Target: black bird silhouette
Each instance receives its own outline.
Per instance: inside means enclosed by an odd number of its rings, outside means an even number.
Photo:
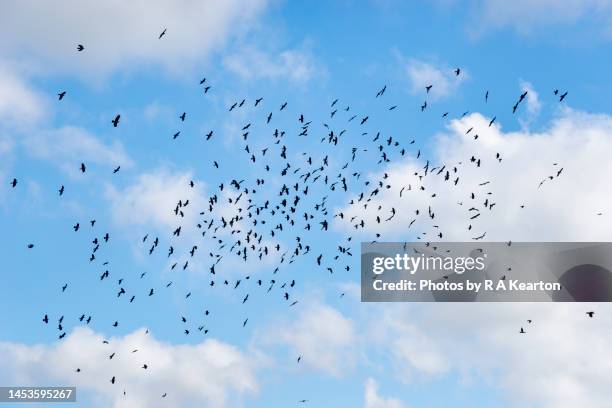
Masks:
[[[595,312],[593,311],[589,311],[585,313],[591,318],[593,318],[593,317],[595,314]]]
[[[77,51],[81,52],[82,51],[83,51],[85,47],[81,44],[78,44],[77,47]]]
[[[113,127],[117,127],[119,123],[121,115],[119,114],[117,114],[113,120],[111,122],[113,125]]]
[[[58,100],[60,100],[61,101],[64,97],[66,95],[66,91],[61,91],[63,92],[58,93]]]
[[[17,179],[15,177],[10,184],[11,184],[12,188],[15,188],[18,183]]]
[[[161,39],[166,33],[166,28],[164,28],[164,30],[159,34],[158,39]]]

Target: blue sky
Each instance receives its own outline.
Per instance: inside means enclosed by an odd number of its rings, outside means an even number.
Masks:
[[[77,384],[81,406],[207,406],[286,407],[306,398],[313,407],[361,406],[371,408],[467,406],[599,406],[611,397],[605,387],[610,366],[602,359],[611,337],[604,312],[598,322],[584,322],[584,305],[376,305],[359,303],[358,244],[381,234],[380,240],[412,240],[444,230],[445,239],[466,240],[471,236],[456,206],[483,177],[498,181],[490,188],[501,204],[474,226],[493,240],[609,240],[609,149],[612,145],[612,119],[608,101],[612,5],[608,1],[522,2],[440,0],[431,2],[370,1],[298,2],[256,0],[252,2],[106,3],[65,1],[53,6],[32,1],[3,6],[0,21],[0,245],[3,255],[0,315],[1,385]],[[232,218],[237,207],[226,201],[239,195],[229,182],[244,179],[253,201],[276,203],[281,185],[293,186],[298,176],[279,174],[287,163],[305,170],[308,156],[320,166],[327,155],[330,184],[339,172],[349,179],[348,193],[314,182],[293,227],[270,237],[277,218],[254,227],[246,216],[238,228],[260,232],[271,250],[278,242],[283,249],[259,262],[252,252],[247,263],[227,252],[233,236],[221,233],[226,249],[194,228],[213,194],[219,195],[218,217]],[[433,183],[427,187],[438,193],[439,228],[421,220],[409,230],[413,210],[431,205],[424,195],[398,200],[397,189],[416,183],[412,175],[429,161],[463,166],[472,153],[484,158],[484,170],[465,169],[465,189]],[[348,203],[386,173],[393,187],[373,199],[368,210]],[[380,164],[375,133],[400,142],[407,154],[386,147],[392,162]],[[565,167],[567,175],[537,191],[534,186],[554,168],[553,161]],[[376,206],[399,209],[397,220],[376,226]],[[515,332],[528,316],[541,323],[529,338],[516,339]],[[288,264],[298,234],[313,250]],[[338,146],[319,142],[330,130],[345,131]],[[214,277],[209,273],[211,252],[225,255]],[[92,240],[111,234],[90,263]],[[182,219],[172,213],[177,201],[191,200]],[[476,146],[465,133],[471,127],[478,128],[482,142]],[[311,122],[307,137],[300,137],[299,115]],[[514,115],[511,107],[525,89],[529,96]],[[305,210],[314,215],[309,232],[299,217]],[[193,244],[199,247],[186,270],[181,269]],[[366,228],[354,229],[349,216],[365,220]],[[353,256],[337,254],[338,245],[351,246]],[[313,209],[326,196],[327,215]],[[155,236],[161,241],[152,256],[147,252]],[[277,146],[273,129],[287,131]],[[183,224],[182,237],[172,239],[172,230]],[[244,150],[246,143],[258,160],[253,164]],[[88,326],[77,320],[82,313],[93,318]],[[552,92],[569,92],[563,104]],[[109,123],[116,114],[122,114],[117,129]],[[319,231],[323,219],[330,222],[329,232]],[[244,99],[244,106],[228,112],[229,106]],[[64,314],[63,331],[57,331],[57,319]],[[280,146],[287,146],[287,160],[280,158]],[[251,122],[247,142],[241,129]],[[504,166],[491,159],[499,151]],[[358,148],[357,159],[351,162],[352,147]],[[115,350],[118,364],[106,357]],[[550,350],[562,338],[567,345]],[[117,299],[120,286],[128,293]],[[332,216],[344,212],[345,222]],[[171,244],[177,253],[166,257]],[[266,294],[271,278],[276,286]],[[383,97],[374,96],[385,85]]]

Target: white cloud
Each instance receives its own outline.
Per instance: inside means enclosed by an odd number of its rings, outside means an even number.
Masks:
[[[428,231],[427,239],[437,239],[433,233],[443,231],[445,240],[468,240],[486,230],[488,241],[609,241],[609,205],[612,195],[607,182],[612,176],[612,165],[607,157],[612,145],[612,117],[578,112],[566,109],[543,132],[502,132],[499,125],[488,126],[490,120],[477,113],[452,122],[446,134],[438,135],[430,166],[457,167],[460,181],[456,188],[451,180],[445,183],[441,175],[428,175],[424,179],[425,192],[419,189],[420,183],[413,173],[423,171],[424,162],[410,159],[383,170],[390,176],[385,182],[393,186],[370,202],[364,215],[363,206],[343,208],[346,220],[352,216],[365,217],[368,232],[382,232],[384,240],[407,238],[407,227],[418,207],[423,215],[412,228],[413,232]],[[503,392],[511,406],[531,405],[544,407],[605,406],[612,396],[606,383],[612,365],[606,356],[612,337],[609,307],[605,305],[559,304],[439,304],[434,307],[423,305],[389,305],[365,321],[368,332],[377,334],[370,341],[372,347],[383,349],[399,380],[432,379],[457,373],[465,383],[486,381]],[[398,211],[393,222],[376,224],[377,206],[382,205],[381,213],[388,217],[391,206]],[[483,215],[474,220],[469,220],[471,206],[480,208]],[[483,209],[485,199],[497,203],[493,210]],[[472,155],[482,160],[480,169],[469,160]],[[584,314],[588,310],[596,310],[596,318],[590,319]],[[429,220],[427,214],[430,204],[436,219]],[[399,199],[399,189],[412,185]],[[528,331],[524,336],[518,333],[521,327]],[[498,151],[501,155],[501,163],[494,157]],[[477,197],[473,200],[469,197],[472,191]],[[542,179],[548,180],[538,188]],[[478,186],[487,180],[490,184]]]
[[[612,176],[612,163],[607,156],[612,147],[612,117],[565,110],[542,132],[525,131],[504,133],[498,125],[488,126],[489,119],[477,113],[452,122],[447,133],[437,137],[430,167],[445,165],[451,171],[450,180],[445,182],[442,174],[430,173],[420,182],[414,173],[423,173],[424,157],[417,161],[411,158],[384,169],[389,176],[385,182],[393,187],[382,192],[370,202],[367,210],[355,205],[343,208],[346,220],[353,216],[365,219],[367,232],[381,232],[384,239],[399,237],[406,239],[408,233],[428,232],[424,239],[436,239],[437,232],[442,232],[444,240],[468,240],[486,231],[486,240],[541,241],[607,241],[609,237],[610,204],[612,196],[608,181]],[[392,222],[376,223],[375,216],[388,217],[392,207],[398,212]],[[481,216],[473,220],[468,219],[476,213],[468,211],[472,207],[479,208]],[[484,207],[485,200],[496,205],[492,210]],[[428,216],[429,205],[436,216],[432,221]],[[469,160],[473,156],[481,161],[480,167]],[[409,231],[408,224],[416,218],[416,222]],[[337,225],[352,229],[346,222]],[[457,176],[460,180],[457,186],[452,182]],[[402,187],[406,187],[400,199],[399,194]],[[415,216],[415,209],[420,209],[420,216]],[[501,157],[501,163],[496,158],[497,152]],[[458,170],[456,174],[451,170],[456,166]],[[378,205],[383,209],[377,213]],[[488,185],[478,185],[488,181]]]
[[[604,305],[572,304],[517,304],[495,303],[486,305],[478,304],[437,304],[435,308],[422,305],[401,305],[385,309],[385,320],[390,321],[405,321],[405,316],[411,316],[411,325],[438,354],[437,358],[448,361],[449,366],[463,377],[463,381],[469,384],[485,381],[501,389],[511,406],[566,407],[584,406],[603,407],[612,397],[612,393],[606,384],[612,365],[607,355],[612,342],[612,328],[609,307]],[[415,336],[402,336],[397,332],[392,332],[393,339],[410,347],[410,342]],[[592,320],[586,316],[585,310],[596,310],[598,314]],[[420,349],[416,347],[411,352],[419,359]],[[523,335],[518,333],[522,326],[527,333]]]
[[[367,378],[365,386],[365,396],[364,394],[365,403],[364,408],[405,408],[406,406],[400,400],[393,398],[386,398],[378,394],[379,387],[377,382],[372,378]]]
[[[195,224],[194,220],[206,200],[203,183],[196,181],[191,172],[172,172],[167,169],[159,169],[152,172],[141,174],[135,183],[121,190],[109,185],[106,191],[106,196],[110,200],[112,213],[115,221],[122,226],[143,225],[149,225],[166,230],[170,228],[174,229],[180,224],[191,225]],[[181,218],[179,223],[173,211],[179,200],[190,201],[189,207],[185,211],[185,218]],[[195,183],[192,189],[189,184],[192,179]]]
[[[80,393],[84,392],[92,394],[99,407],[112,406],[116,408],[163,407],[171,406],[182,407],[197,406],[218,407],[233,407],[239,405],[242,394],[255,394],[259,387],[255,371],[259,363],[235,347],[212,339],[196,344],[173,345],[159,341],[141,329],[125,336],[108,339],[110,344],[103,344],[103,336],[87,328],[77,328],[62,341],[52,345],[37,345],[31,346],[14,343],[0,343],[0,363],[3,368],[0,379],[5,384],[41,385],[51,383],[74,384]],[[117,381],[114,385],[109,382],[114,375]],[[112,361],[108,357],[112,352],[116,353]],[[162,399],[161,395],[166,392],[168,397]],[[149,365],[147,370],[143,369],[143,364]]]
[[[410,59],[405,64],[405,71],[410,82],[411,92],[416,95],[422,95],[431,100],[438,100],[449,96],[458,89],[458,88],[467,78],[467,73],[463,72],[458,76],[455,75],[454,68],[444,66],[439,68],[433,64],[423,61],[415,59]],[[429,93],[426,93],[426,86],[433,85]]]
[[[527,92],[526,100],[527,102],[527,111],[530,116],[534,117],[538,115],[541,109],[541,103],[539,99],[539,94],[535,90],[533,86],[530,82],[524,81],[520,81],[521,92]]]
[[[0,18],[0,51],[22,58],[24,52],[37,63],[39,69],[78,72],[87,75],[106,75],[119,68],[124,68],[136,64],[159,64],[172,70],[180,70],[203,59],[212,51],[219,49],[231,37],[245,31],[266,6],[267,0],[240,1],[236,0],[181,0],[177,2],[168,2],[161,0],[139,0],[127,2],[116,0],[102,2],[93,0],[65,0],[50,3],[33,0],[25,0],[4,5]],[[76,44],[84,44],[84,52],[76,52]],[[157,36],[167,27],[166,35],[159,41]]]
[[[0,66],[0,126],[7,128],[14,127],[21,129],[31,127],[45,117],[46,113],[46,104],[43,96],[30,88],[20,77],[10,70],[5,67]]]
[[[276,54],[264,51],[254,47],[243,47],[239,51],[229,54],[224,58],[223,63],[227,69],[246,80],[258,79],[262,78],[269,79],[273,79],[286,78],[295,82],[306,82],[319,74],[320,70],[316,65],[313,58],[310,53],[304,50],[294,49],[289,49]]]
[[[612,17],[612,0],[566,0],[562,1],[554,0],[518,0],[514,1],[498,0],[474,0],[472,5],[478,24],[471,25],[471,29],[480,31],[492,28],[511,28],[522,34],[529,34],[537,30],[554,25],[570,25],[588,16],[609,22]]]
[[[132,161],[125,152],[123,146],[118,140],[108,146],[84,129],[71,126],[65,126],[57,129],[34,130],[23,136],[23,143],[29,154],[37,158],[44,159],[55,163],[70,174],[77,174],[81,162],[88,164],[94,163],[107,166],[109,171],[115,166],[120,165],[124,167],[132,165]]]
[[[356,331],[353,322],[333,307],[317,302],[303,306],[298,317],[292,322],[285,322],[276,326],[280,328],[268,330],[265,341],[283,345],[289,348],[293,356],[302,356],[301,364],[319,370],[336,377],[340,377],[344,375],[355,366],[358,356],[358,352]]]
[[[405,382],[410,382],[417,378],[426,376],[431,377],[441,376],[449,371],[450,367],[448,362],[438,348],[436,344],[431,342],[429,336],[423,334],[405,319],[392,319],[386,318],[382,325],[381,331],[389,331],[386,338],[385,345],[391,351],[393,364],[396,368],[398,377]]]

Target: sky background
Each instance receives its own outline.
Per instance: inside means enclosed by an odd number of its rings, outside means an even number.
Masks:
[[[491,241],[610,241],[612,152],[611,82],[612,2],[606,0],[524,1],[479,0],[290,2],[286,1],[77,1],[43,2],[29,0],[0,5],[0,253],[2,257],[0,301],[0,385],[77,385],[79,406],[150,407],[160,406],[273,407],[307,406],[385,408],[462,406],[600,407],[609,402],[611,322],[607,305],[547,304],[362,304],[359,300],[359,241],[432,239],[439,230],[422,218],[409,230],[415,208],[434,206],[446,240],[468,240],[484,230]],[[257,227],[269,243],[292,251],[300,234],[312,248],[312,253],[280,266],[283,250],[259,262],[253,253],[247,264],[229,253],[217,267],[216,286],[210,287],[210,252],[217,252],[217,244],[194,228],[213,193],[220,196],[219,216],[232,217],[230,181],[246,179],[259,201],[277,200],[286,163],[305,168],[308,155],[318,164],[328,155],[330,178],[351,162],[348,193],[315,184],[305,201],[310,213],[325,195],[330,231],[320,232],[321,212],[312,221],[312,232],[299,227],[270,237],[271,225]],[[435,179],[427,186],[438,198],[414,191],[400,199],[399,188],[418,184],[413,175],[426,163],[464,165],[461,189]],[[468,197],[486,179],[499,205],[467,229],[465,209],[456,205]],[[348,203],[387,173],[391,188],[374,197],[367,210]],[[379,163],[375,133],[401,142],[407,153],[389,147],[391,163]],[[395,221],[376,225],[377,206],[399,210]],[[346,130],[338,146],[319,142],[331,130]],[[259,158],[251,164],[241,129],[250,122],[248,145]],[[172,212],[179,199],[191,201],[180,221]],[[92,239],[110,235],[90,263]],[[299,115],[311,122],[307,138],[300,137]],[[196,240],[200,248],[185,271],[181,268]],[[562,167],[565,174],[538,188],[538,183]],[[296,280],[287,302],[279,285]],[[513,115],[511,106],[526,89],[527,99]],[[339,245],[351,247],[353,254],[334,259]],[[473,154],[484,162],[479,170],[466,164]],[[287,131],[279,146],[274,144],[274,128]],[[534,321],[526,337],[517,334],[528,318]],[[64,340],[58,340],[57,319],[63,315]],[[348,218],[364,219],[366,228],[355,229]],[[472,127],[478,130],[480,144],[465,132]],[[186,227],[179,239],[170,234],[180,224]],[[155,236],[160,246],[150,257],[148,250]],[[116,129],[109,122],[119,112],[122,120]],[[561,104],[552,91],[569,92]],[[93,316],[90,325],[78,321],[80,315]],[[244,99],[244,106],[229,112],[229,106]],[[166,257],[170,244],[178,250],[173,258]],[[279,156],[282,145],[287,147],[287,161]],[[590,309],[597,311],[594,320],[584,316]],[[316,255],[323,254],[323,266],[316,266]],[[358,148],[357,159],[351,163],[352,147]],[[98,278],[107,269],[111,277],[103,281]],[[330,118],[334,99],[339,112]],[[128,295],[116,298],[120,285]],[[271,278],[278,283],[266,294]],[[384,96],[374,96],[386,84]],[[246,218],[240,228],[251,229]]]

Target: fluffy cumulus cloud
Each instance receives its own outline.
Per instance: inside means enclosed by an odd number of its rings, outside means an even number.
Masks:
[[[444,134],[438,135],[432,157],[416,160],[412,158],[385,169],[391,188],[370,202],[367,209],[355,206],[344,207],[345,217],[365,218],[368,232],[383,232],[383,239],[405,238],[412,218],[419,220],[411,227],[415,233],[428,232],[426,239],[438,239],[435,233],[444,232],[444,240],[467,240],[484,232],[489,241],[522,240],[609,241],[609,209],[612,195],[606,181],[612,176],[612,167],[606,153],[612,149],[612,118],[606,115],[587,114],[566,109],[542,132],[503,132],[499,123],[489,126],[490,120],[477,113],[452,122]],[[381,308],[374,318],[366,319],[369,333],[378,333],[370,342],[383,350],[399,379],[410,381],[417,377],[435,381],[453,373],[460,374],[464,381],[488,381],[505,395],[512,406],[532,405],[545,407],[604,406],[612,395],[603,380],[611,368],[605,352],[611,347],[610,307],[602,305],[568,304],[488,304],[486,308],[475,304],[439,304],[434,307],[419,305],[399,305]],[[445,166],[452,171],[449,182],[435,171],[420,179],[415,173],[422,174],[428,158],[431,168]],[[376,214],[389,215],[392,207],[398,211],[394,222],[376,222]],[[481,216],[473,220],[470,208],[478,208]],[[585,315],[586,310],[596,310],[595,319]],[[482,161],[480,167],[470,160],[471,156]],[[433,220],[428,217],[428,206],[436,216]],[[496,205],[491,209],[484,205],[485,200]],[[415,209],[420,209],[422,217],[416,216]],[[519,335],[521,326],[528,333]]]
[[[418,378],[431,378],[440,377],[450,371],[450,364],[444,355],[435,343],[431,341],[430,337],[405,319],[399,319],[398,316],[386,315],[380,320],[374,321],[373,325],[380,335],[379,339],[384,339],[383,347],[388,347],[392,363],[398,378],[405,382],[410,382]]]
[[[90,397],[95,406],[106,407],[187,407],[196,405],[216,408],[242,406],[241,396],[258,393],[258,384],[255,373],[258,364],[257,359],[251,357],[233,346],[211,339],[198,344],[168,344],[158,340],[141,329],[125,336],[108,339],[109,344],[103,344],[103,336],[86,328],[77,328],[64,341],[51,345],[27,345],[11,343],[0,343],[0,363],[3,368],[0,379],[5,384],[37,385],[50,383],[73,384],[84,397]],[[107,357],[112,353],[116,353],[112,361]],[[115,376],[115,385],[109,381]],[[147,369],[141,368],[147,363]]]
[[[438,66],[432,63],[416,59],[410,59],[404,63],[405,71],[410,83],[410,90],[413,94],[426,96],[429,100],[438,100],[452,95],[467,78],[467,74],[463,71],[458,77],[455,73],[453,68],[446,66]],[[426,87],[433,86],[427,94]]]
[[[117,224],[126,227],[137,225],[148,225],[163,229],[175,228],[178,226],[177,217],[173,212],[179,200],[183,202],[189,200],[191,208],[198,209],[206,202],[204,190],[205,186],[195,180],[191,172],[173,172],[164,168],[139,175],[135,182],[123,189],[119,189],[111,185],[107,186],[106,197],[110,202],[112,215]],[[185,218],[181,219],[181,223],[187,225],[194,225],[197,212],[186,207],[184,212]],[[190,183],[193,179],[195,186],[190,188]]]
[[[43,96],[31,88],[11,68],[0,66],[0,127],[15,127],[21,129],[29,127],[38,122],[46,116],[46,102]]]
[[[294,356],[302,356],[301,364],[333,376],[338,377],[345,375],[356,365],[359,354],[357,345],[358,341],[356,329],[352,320],[343,315],[340,311],[324,303],[314,302],[301,309],[300,314],[293,322],[286,322],[279,324],[277,329],[271,329],[264,340],[269,344],[277,344],[287,347]]]
[[[224,66],[230,71],[246,80],[261,79],[288,79],[294,82],[303,83],[308,81],[320,73],[321,71],[308,51],[300,49],[290,49],[275,53],[264,51],[255,47],[244,47],[237,51],[226,55],[223,61]]]
[[[406,408],[406,405],[399,400],[394,398],[385,398],[379,394],[379,386],[377,382],[372,378],[368,378],[365,385],[365,390],[364,397],[365,403],[364,408]]]
[[[410,316],[411,331],[418,333],[428,345],[436,359],[445,361],[449,369],[462,375],[467,384],[483,381],[489,382],[506,397],[511,406],[530,406],[547,407],[604,406],[612,397],[612,393],[604,380],[612,368],[612,363],[606,357],[607,351],[612,345],[610,307],[579,304],[506,304],[496,303],[487,305],[469,304],[438,304],[433,307],[425,307],[421,305],[402,305],[384,310],[385,318],[392,321],[405,320],[405,316]],[[398,331],[393,331],[388,334],[398,341],[409,345],[415,333],[404,336]],[[593,306],[598,314],[592,319],[586,316],[585,311]],[[419,358],[420,350],[418,346],[410,352]],[[522,326],[527,334],[518,334]]]
[[[527,92],[526,100],[527,110],[528,114],[532,117],[534,117],[538,115],[541,109],[541,103],[539,99],[539,94],[535,90],[533,86],[530,82],[524,81],[520,81],[521,92]]]
[[[266,6],[266,0],[241,1],[237,0],[181,0],[177,2],[168,2],[161,0],[139,0],[128,2],[116,0],[101,2],[93,0],[84,1],[70,0],[49,3],[32,0],[27,0],[5,5],[0,16],[0,51],[8,55],[23,57],[23,53],[27,53],[35,66],[91,75],[105,75],[118,68],[124,68],[134,64],[160,64],[172,70],[183,69],[186,64],[195,63],[205,58],[209,53],[222,47],[229,38],[244,31]],[[76,52],[76,44],[84,44],[85,50],[81,53]],[[157,36],[166,28],[166,36],[159,40]]]
[[[426,233],[422,239],[438,240],[441,232],[444,240],[469,240],[486,232],[486,240],[512,241],[584,241],[609,240],[610,232],[607,226],[612,215],[609,209],[612,196],[608,181],[612,175],[612,162],[607,158],[612,145],[612,117],[605,115],[587,114],[566,109],[542,132],[521,131],[505,133],[499,124],[489,125],[490,119],[476,113],[451,123],[446,133],[438,135],[432,156],[417,160],[413,157],[384,169],[389,178],[385,182],[393,187],[376,195],[365,210],[362,205],[351,205],[344,208],[345,220],[355,216],[357,220],[364,219],[367,233],[380,232],[383,238],[406,237],[411,231],[416,235]],[[427,158],[430,163],[430,171],[422,179],[414,174],[423,175]],[[397,213],[392,222],[384,222],[393,207]],[[447,169],[450,173],[449,181],[444,180]],[[352,229],[346,222],[338,225]],[[429,218],[429,207],[435,218]],[[382,220],[380,224],[375,220],[378,215]],[[440,175],[437,170],[446,166]],[[382,173],[373,179],[382,179]]]

